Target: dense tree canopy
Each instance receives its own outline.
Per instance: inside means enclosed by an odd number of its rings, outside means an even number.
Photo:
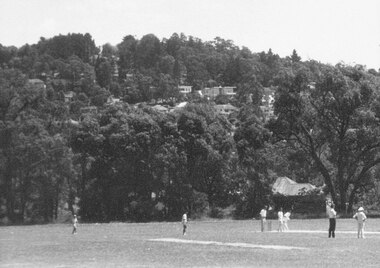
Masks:
[[[168,39],[159,40],[154,34],[147,34],[140,39],[128,34],[115,46],[107,43],[98,48],[90,34],[77,34],[73,33],[46,39],[42,37],[37,44],[26,44],[20,48],[0,46],[0,219],[1,223],[52,222],[65,213],[78,213],[85,221],[140,221],[177,219],[186,210],[192,217],[205,216],[222,217],[232,210],[235,217],[254,217],[263,205],[273,203],[271,187],[278,176],[287,176],[298,182],[309,182],[321,187],[330,194],[342,212],[346,205],[351,209],[360,203],[376,210],[380,202],[380,197],[373,186],[379,186],[380,140],[380,73],[374,69],[368,70],[364,66],[328,65],[312,60],[303,62],[294,49],[288,57],[282,58],[271,50],[255,53],[220,37],[205,42],[195,37],[175,33]],[[236,95],[220,95],[214,99],[208,99],[198,94],[197,89],[230,86],[236,87]],[[222,115],[214,104],[233,104],[238,110],[228,115]],[[269,108],[267,92],[274,92],[274,115],[267,119],[265,107]],[[178,85],[192,86],[193,92],[186,95],[179,94]],[[188,104],[180,109],[173,106],[185,100]]]
[[[303,69],[294,74],[286,74],[278,88],[278,96],[274,107],[279,118],[271,125],[277,139],[285,140],[302,151],[309,160],[320,172],[328,189],[336,203],[343,208],[348,201],[350,210],[357,192],[371,185],[373,178],[373,169],[379,162],[379,119],[376,114],[379,89],[375,84],[372,77],[359,69],[342,66],[336,67],[324,67],[319,75],[315,87],[308,84],[307,76]]]

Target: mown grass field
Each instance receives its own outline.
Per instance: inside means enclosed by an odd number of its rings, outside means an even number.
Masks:
[[[356,239],[356,221],[349,219],[338,219],[335,239],[327,239],[328,219],[318,219],[316,220],[290,220],[289,225],[291,232],[279,233],[275,231],[260,233],[260,222],[256,220],[235,221],[231,220],[219,221],[189,221],[188,235],[182,236],[181,223],[139,223],[80,224],[77,235],[71,235],[72,227],[68,224],[0,227],[0,267],[380,267],[380,219],[369,219],[366,228],[366,239]],[[262,248],[269,245],[296,247],[291,249]],[[177,243],[165,241],[154,241],[151,239],[179,239]],[[277,228],[277,222],[273,221],[273,228]]]

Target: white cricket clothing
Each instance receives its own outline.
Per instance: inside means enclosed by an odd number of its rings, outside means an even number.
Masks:
[[[358,212],[352,217],[355,218],[356,218],[359,223],[363,223],[366,219],[367,218],[365,214],[363,213],[365,212]]]
[[[267,214],[267,213],[266,209],[262,209],[260,212],[261,219],[262,218],[266,218]]]
[[[337,213],[336,212],[334,209],[329,206],[326,206],[326,210],[329,218],[336,218]]]
[[[283,222],[283,218],[284,216],[282,211],[279,211],[278,214],[278,220],[281,222]]]
[[[185,214],[187,213],[183,214],[182,219],[182,223],[187,223],[187,214]]]

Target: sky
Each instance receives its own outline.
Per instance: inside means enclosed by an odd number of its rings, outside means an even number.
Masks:
[[[176,0],[0,0],[0,45],[20,47],[25,44],[36,44],[41,37],[50,38],[58,34],[78,33],[90,33],[98,47],[106,43],[118,45],[126,35],[132,35],[139,39],[148,34],[154,34],[161,40],[176,33],[199,38],[203,41],[211,41],[216,37],[232,40],[235,45],[248,48],[253,52],[268,51],[270,47],[273,52],[283,57],[290,55],[294,48],[304,61],[311,59],[334,65],[341,62],[352,65],[361,64],[369,68],[380,69],[380,0],[374,0]]]

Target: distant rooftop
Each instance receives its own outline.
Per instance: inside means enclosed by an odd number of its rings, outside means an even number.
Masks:
[[[272,188],[273,193],[275,193],[287,196],[294,196],[301,195],[306,192],[316,189],[316,186],[313,185],[309,183],[298,183],[286,177],[279,177],[274,184]]]

